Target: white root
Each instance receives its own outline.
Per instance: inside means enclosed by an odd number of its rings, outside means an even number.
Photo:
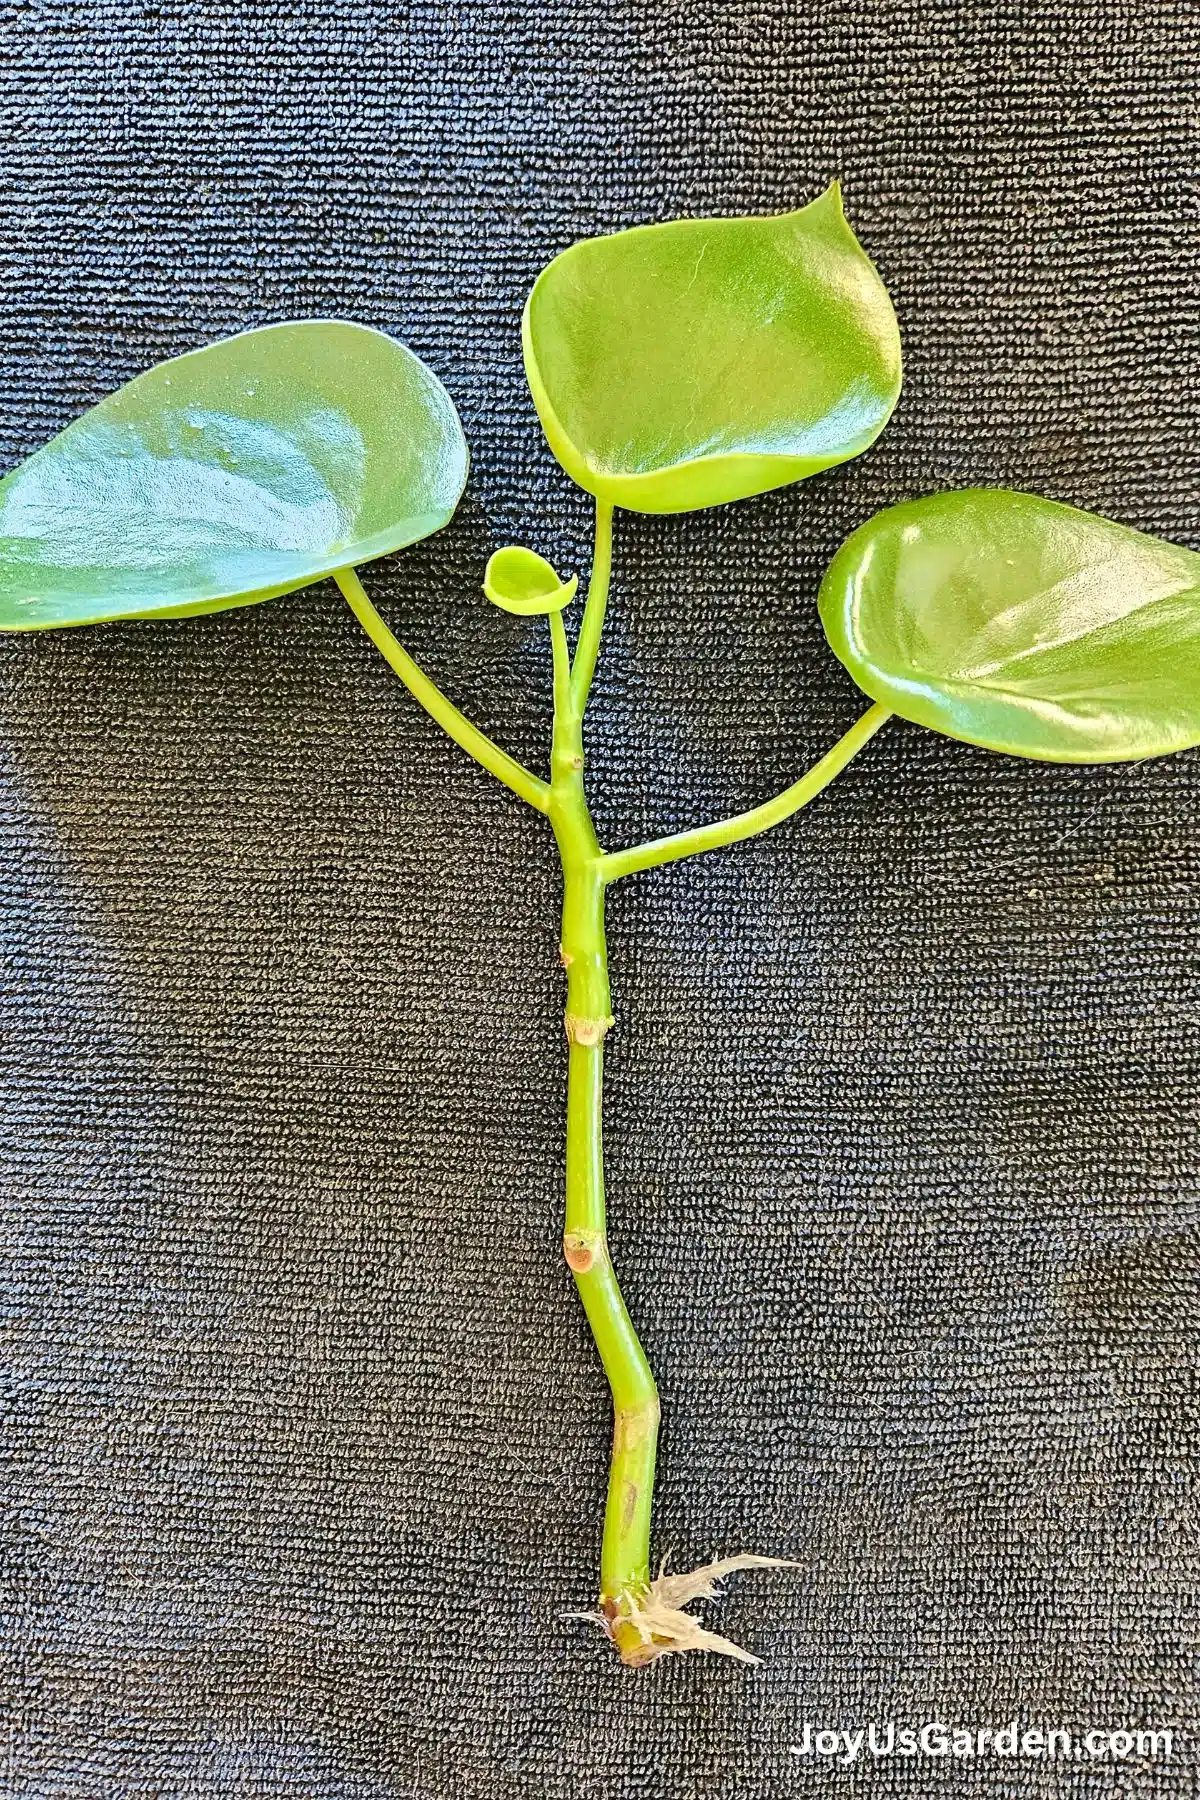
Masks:
[[[723,1591],[720,1584],[729,1574],[752,1569],[795,1568],[802,1565],[784,1559],[754,1555],[741,1555],[715,1561],[683,1574],[668,1574],[665,1557],[659,1573],[643,1593],[623,1595],[611,1618],[606,1612],[577,1613],[566,1615],[598,1623],[614,1643],[616,1626],[632,1626],[640,1645],[631,1652],[622,1646],[622,1660],[642,1666],[667,1654],[708,1650],[756,1667],[761,1660],[724,1636],[705,1630],[699,1621],[683,1609],[692,1601],[718,1599]]]

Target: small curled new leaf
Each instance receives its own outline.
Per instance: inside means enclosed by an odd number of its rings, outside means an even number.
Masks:
[[[836,182],[808,207],[780,216],[679,220],[576,243],[547,266],[533,287],[522,319],[526,375],[549,445],[569,476],[602,501],[644,513],[672,513],[733,501],[798,480],[863,452],[882,430],[900,395],[901,359],[897,322],[887,291],[845,219]]]
[[[533,551],[521,546],[509,546],[496,551],[488,560],[482,590],[495,605],[511,613],[523,615],[544,615],[560,611],[571,602],[578,588],[578,576],[573,576],[564,582],[548,561]]]
[[[0,481],[0,630],[19,631],[129,617],[165,617],[219,610],[270,598],[413,543],[445,526],[455,510],[467,473],[467,448],[454,406],[438,379],[412,352],[381,332],[348,322],[319,320],[276,325],[246,332],[153,367],[100,402]]]
[[[860,528],[839,551],[821,584],[820,613],[831,647],[866,694],[902,716],[955,738],[1024,757],[1081,764],[1130,760],[1165,754],[1200,743],[1200,554],[1068,506],[1009,490],[973,489],[944,493],[889,508]]]

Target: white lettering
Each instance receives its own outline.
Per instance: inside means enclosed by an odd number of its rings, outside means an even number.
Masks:
[[[1018,1751],[1018,1726],[1017,1721],[1013,1720],[994,1734],[994,1750],[997,1755],[1016,1755]]]
[[[1176,1732],[1157,1729],[1087,1729],[1078,1737],[1066,1727],[1022,1727],[1016,1718],[999,1727],[953,1726],[934,1719],[917,1726],[898,1726],[892,1721],[871,1720],[867,1725],[835,1729],[804,1722],[796,1741],[786,1746],[791,1756],[835,1759],[848,1769],[860,1763],[868,1751],[875,1758],[891,1756],[937,1758],[952,1755],[960,1760],[986,1756],[1038,1758],[1143,1759],[1171,1762]]]

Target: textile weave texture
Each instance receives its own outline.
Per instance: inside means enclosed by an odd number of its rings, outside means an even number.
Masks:
[[[664,1394],[656,1545],[680,1566],[747,1549],[795,1558],[797,1571],[741,1578],[707,1618],[765,1659],[757,1672],[698,1656],[627,1672],[592,1627],[562,1617],[595,1601],[609,1401],[559,1248],[565,1061],[550,834],[437,734],[326,586],[228,615],[0,640],[0,1176],[3,1194],[4,1794],[24,1799],[725,1800],[816,1792],[1172,1795],[1195,1792],[1198,1483],[1200,752],[1113,769],[1022,765],[893,723],[810,810],[768,838],[620,885],[609,916],[615,1008],[606,1117],[613,1255]],[[1200,16],[1192,0],[877,0],[373,5],[357,0],[0,0],[1,466],[151,362],[254,324],[341,315],[394,332],[443,377],[474,455],[466,502],[446,532],[364,575],[412,654],[504,746],[544,770],[550,710],[546,627],[489,609],[478,587],[491,548],[529,542],[567,571],[587,566],[591,515],[544,445],[520,370],[519,311],[537,270],[575,238],[678,215],[786,210],[841,177],[848,215],[896,299],[908,379],[893,425],[858,463],[783,492],[690,518],[620,518],[613,604],[591,717],[590,782],[603,842],[615,847],[764,799],[824,752],[864,705],[824,645],[813,602],[822,569],[846,534],[880,506],[946,485],[1016,485],[1200,548]],[[1174,1728],[1175,1762],[866,1761],[856,1773],[801,1753],[804,1724],[1006,1724]]]

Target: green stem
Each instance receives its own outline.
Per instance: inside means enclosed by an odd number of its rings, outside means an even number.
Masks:
[[[586,799],[583,775],[582,721],[566,678],[566,642],[560,618],[551,616],[556,678],[550,817],[560,852],[564,882],[560,953],[567,977],[566,1031],[569,1044],[564,1254],[574,1276],[613,1398],[613,1442],[601,1558],[601,1602],[617,1647],[634,1657],[644,1647],[626,1617],[631,1601],[648,1588],[651,1511],[660,1405],[654,1380],[621,1294],[607,1246],[602,1137],[603,1043],[612,1023],[605,937],[603,860]]]
[[[604,1037],[612,1024],[604,924],[604,891],[618,875],[767,829],[814,797],[889,716],[883,708],[873,708],[812,771],[776,800],[741,817],[615,856],[605,856],[599,848],[586,798],[583,776],[582,709],[576,702],[575,681],[566,682],[566,638],[559,615],[551,616],[556,698],[549,816],[559,845],[564,877],[561,952],[569,983],[565,1024],[569,1043],[564,1254],[572,1270],[612,1394],[613,1440],[602,1546],[600,1603],[612,1637],[626,1662],[644,1661],[647,1649],[629,1614],[650,1583],[650,1531],[659,1418],[658,1390],[621,1293],[607,1248],[602,1119]],[[585,645],[582,631],[574,671],[595,666],[596,644]]]
[[[402,647],[373,607],[353,567],[335,573],[334,579],[360,625],[411,694],[449,737],[513,792],[538,811],[545,813],[550,809],[550,786],[505,752],[471,723],[441,692]]]
[[[573,1273],[613,1398],[613,1440],[601,1557],[601,1604],[615,1621],[628,1599],[644,1592],[649,1584],[649,1547],[659,1407],[654,1378],[631,1321],[612,1266],[606,1241],[602,1137],[603,1045],[571,1042],[569,1054],[564,1253]]]
[[[611,571],[613,516],[613,505],[597,499],[596,509],[593,563],[584,615],[577,642],[571,680],[571,699],[574,712],[581,718],[585,711],[595,669],[607,604]]]
[[[629,1614],[650,1583],[650,1527],[659,1415],[655,1382],[617,1283],[607,1245],[602,1132],[604,1038],[612,1023],[604,919],[606,888],[621,876],[753,835],[781,821],[820,792],[890,715],[882,706],[873,707],[818,764],[776,800],[728,820],[608,856],[599,847],[585,792],[582,721],[597,662],[611,569],[612,508],[597,502],[595,561],[573,665],[561,614],[550,615],[555,702],[550,783],[543,782],[497,747],[455,708],[410,658],[377,614],[352,568],[334,577],[358,621],[410,692],[450,737],[521,798],[550,817],[563,869],[561,953],[567,977],[566,1032],[569,1044],[564,1233],[563,1244],[613,1396],[613,1441],[601,1557],[601,1604],[614,1642],[627,1662],[647,1661],[647,1648]]]
[[[781,794],[754,809],[714,823],[603,856],[602,863],[603,878],[608,884],[625,876],[748,838],[779,824],[818,795],[892,716],[890,710],[878,704],[872,706],[821,760]]]

